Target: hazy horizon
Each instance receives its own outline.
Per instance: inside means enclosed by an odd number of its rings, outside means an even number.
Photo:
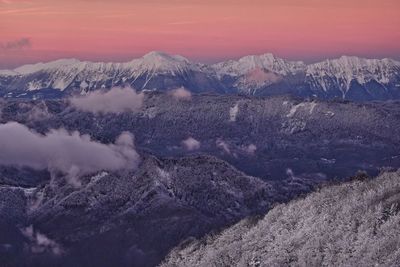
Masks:
[[[184,56],[195,62],[211,63],[253,54],[271,53],[289,60],[301,60],[309,63],[328,58],[334,58],[343,55],[351,55],[369,58],[388,58],[400,59],[400,48],[398,44],[400,40],[400,18],[397,13],[400,7],[400,2],[395,0],[307,1],[302,0],[230,1],[225,0],[205,1],[192,0],[188,1],[176,0],[166,2],[157,0],[145,1],[87,1],[83,0],[61,1],[40,0],[36,1],[22,0],[0,0],[0,29],[2,33],[0,41],[0,69],[8,69],[29,63],[44,62],[62,58],[77,58],[81,60],[117,62],[128,61],[155,50]]]
[[[218,59],[200,59],[192,58],[185,56],[181,54],[169,53],[164,51],[158,50],[153,50],[141,55],[133,56],[129,58],[122,58],[118,60],[109,59],[104,56],[103,61],[101,57],[97,59],[92,59],[84,57],[78,58],[80,57],[69,56],[61,58],[51,58],[46,60],[42,60],[37,61],[27,62],[20,64],[12,65],[8,67],[2,67],[0,62],[0,70],[12,70],[25,65],[32,65],[42,63],[46,63],[61,60],[75,59],[84,62],[90,62],[97,63],[95,62],[110,63],[123,63],[128,62],[135,59],[138,59],[149,53],[154,52],[158,52],[165,53],[169,55],[176,55],[183,56],[190,61],[195,63],[208,64],[213,64],[218,63],[229,60],[237,60],[241,58],[246,56],[261,55],[270,53],[279,58],[286,60],[295,62],[298,61],[304,62],[306,64],[311,64],[327,60],[337,59],[343,56],[352,56],[369,59],[382,59],[387,58],[395,60],[400,60],[400,57],[384,57],[386,56],[378,57],[370,57],[361,55],[347,54],[341,54],[324,57],[313,59],[289,58],[281,56],[277,54],[273,53],[267,51],[263,53],[253,54],[247,54],[241,55],[234,57],[230,57]]]

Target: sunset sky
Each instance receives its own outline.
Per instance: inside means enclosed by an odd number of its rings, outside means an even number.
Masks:
[[[400,0],[142,0],[110,0],[0,0],[0,68],[10,68],[21,64],[70,57],[86,60],[101,61],[127,61],[153,50],[158,50],[185,56],[195,61],[206,62],[214,62],[229,58],[237,58],[244,55],[271,52],[281,57],[311,62],[328,57],[336,57],[344,54],[378,58],[389,57],[400,59]]]

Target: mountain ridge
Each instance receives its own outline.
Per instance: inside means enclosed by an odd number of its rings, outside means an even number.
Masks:
[[[369,59],[352,56],[344,56],[334,59],[329,59],[310,64],[299,61],[289,61],[269,53],[245,56],[236,60],[229,60],[213,64],[195,63],[180,55],[170,55],[164,52],[154,51],[140,57],[124,63],[81,61],[77,59],[61,59],[49,62],[24,65],[12,70],[0,70],[0,96],[7,97],[28,97],[34,95],[42,90],[56,89],[61,95],[84,94],[95,89],[130,86],[138,90],[151,90],[166,91],[180,87],[184,87],[195,93],[207,92],[243,94],[260,96],[289,94],[305,97],[316,97],[326,99],[339,98],[358,101],[400,99],[400,62],[390,58],[378,59]]]
[[[321,63],[334,61],[341,60],[349,60],[379,61],[390,62],[400,66],[400,61],[395,59],[386,57],[380,58],[370,58],[359,56],[347,55],[343,55],[338,57],[322,59],[322,60],[310,63],[306,63],[301,60],[288,60],[282,57],[276,56],[275,54],[268,52],[260,54],[252,54],[236,58],[229,59],[210,64],[192,61],[185,57],[177,54],[176,55],[167,53],[163,51],[158,51],[154,50],[147,53],[140,57],[135,57],[128,61],[116,62],[118,61],[100,61],[82,60],[73,57],[69,58],[61,58],[53,60],[47,61],[42,61],[35,63],[24,64],[14,68],[8,68],[0,69],[0,75],[5,75],[8,73],[17,75],[26,73],[20,68],[31,66],[44,66],[55,63],[59,63],[61,65],[65,65],[77,63],[81,63],[102,64],[106,65],[109,64],[127,64],[137,60],[154,57],[176,59],[184,60],[195,65],[214,66],[230,62],[242,62],[248,59],[267,58],[271,60],[278,60],[278,61],[282,60],[288,63],[307,66],[317,65]]]

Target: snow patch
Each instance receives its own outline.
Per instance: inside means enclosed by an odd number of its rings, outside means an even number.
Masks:
[[[289,112],[289,113],[285,116],[289,118],[293,117],[300,108],[304,108],[304,110],[309,112],[310,115],[313,114],[314,110],[317,105],[317,103],[315,102],[304,102],[293,106],[292,107]]]
[[[109,176],[109,173],[105,171],[103,171],[95,175],[90,178],[90,184],[94,184],[95,183],[101,179],[107,176],[108,174]]]
[[[85,81],[82,81],[80,84],[80,88],[83,89],[84,89],[88,88],[89,84]]]
[[[231,107],[230,110],[229,115],[230,113],[230,120],[231,122],[235,122],[236,121],[239,110],[239,103],[236,103],[235,106]]]
[[[54,69],[64,68],[70,66],[70,67],[80,63],[80,61],[76,59],[61,59],[59,60],[53,61],[46,63],[28,64],[14,69],[14,73],[15,72],[19,74],[25,74],[23,75],[30,74],[31,74],[36,72],[45,70]]]

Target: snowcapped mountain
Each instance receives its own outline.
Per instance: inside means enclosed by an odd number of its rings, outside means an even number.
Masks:
[[[272,54],[268,53],[269,54],[246,56],[236,61],[232,60],[215,64],[212,67],[215,71],[219,79],[226,83],[231,87],[237,88],[239,92],[247,94],[256,94],[257,90],[280,82],[289,77],[293,77],[304,72],[306,65],[302,62],[294,62],[286,61],[280,58],[276,57]]]
[[[324,94],[329,97],[355,98],[368,100],[379,99],[398,98],[400,91],[400,62],[385,58],[381,60],[360,58],[356,57],[343,56],[338,59],[328,60],[307,66],[306,77],[306,82],[316,94]]]
[[[344,56],[337,59],[328,60],[308,65],[300,61],[288,61],[270,54],[246,56],[236,60],[231,60],[211,65],[194,63],[179,55],[171,55],[161,52],[150,52],[142,57],[125,63],[109,63],[81,61],[74,59],[63,59],[50,62],[27,65],[11,70],[0,70],[0,95],[8,97],[51,97],[74,94],[84,94],[89,91],[103,88],[107,89],[116,86],[130,86],[140,90],[157,90],[164,91],[180,87],[184,87],[193,92],[241,93],[251,95],[274,95],[289,94],[306,97],[314,96],[327,99],[337,98],[361,101],[368,100],[383,100],[400,98],[400,62],[390,59],[368,59]]]
[[[367,59],[356,57],[343,56],[337,59],[323,61],[318,63],[307,65],[302,62],[287,61],[270,54],[265,54],[258,56],[246,56],[236,61],[232,60],[212,65],[220,80],[231,88],[235,88],[242,93],[254,95],[274,95],[287,93],[302,96],[315,96],[326,99],[337,98],[356,100],[380,100],[400,98],[400,62],[390,59]]]
[[[280,58],[276,57],[270,53],[259,55],[259,56],[254,55],[248,56],[243,57],[236,61],[234,60],[228,60],[228,61],[215,64],[212,67],[216,70],[217,74],[222,75],[238,76],[246,74],[251,71],[255,69],[265,69],[280,75],[286,76],[290,74],[294,75],[295,74],[304,70],[306,66],[302,61],[294,62],[286,61]]]
[[[109,63],[80,61],[76,59],[63,59],[50,62],[22,66],[11,71],[4,71],[0,72],[0,91],[13,95],[46,89],[56,89],[67,94],[74,93],[79,93],[83,94],[88,91],[103,88],[110,88],[116,86],[131,86],[139,90],[147,89],[152,90],[166,90],[182,86],[187,87],[196,92],[214,90],[218,87],[213,80],[200,70],[201,65],[192,63],[184,57],[170,55],[160,52],[150,52],[142,57],[125,63]]]

